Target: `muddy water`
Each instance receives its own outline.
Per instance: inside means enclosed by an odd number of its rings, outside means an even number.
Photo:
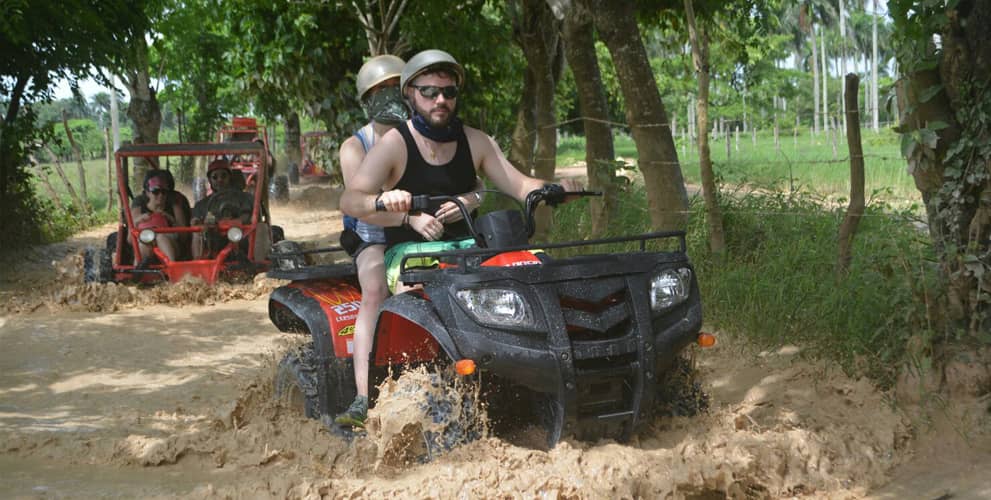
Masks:
[[[991,498],[991,426],[988,409],[986,357],[962,364],[948,394],[920,391],[921,397],[879,392],[866,380],[851,379],[826,364],[806,359],[798,346],[760,353],[724,332],[717,348],[696,353],[705,387],[711,397],[710,413],[696,418],[660,418],[647,423],[630,443],[565,441],[550,451],[543,449],[538,431],[522,427],[504,435],[488,434],[423,464],[407,449],[403,429],[420,422],[400,385],[382,390],[387,395],[371,415],[379,424],[366,435],[347,440],[272,399],[272,376],[279,357],[300,338],[277,332],[267,318],[267,293],[281,282],[260,278],[250,283],[211,288],[195,282],[148,289],[111,285],[82,285],[78,272],[79,246],[99,242],[109,229],[101,228],[66,244],[34,251],[26,262],[0,265],[0,498],[304,498],[339,497],[744,498],[935,498],[948,493],[957,498]],[[318,246],[332,243],[341,220],[330,208],[337,194],[318,187],[294,192],[295,203],[272,211],[289,236]]]

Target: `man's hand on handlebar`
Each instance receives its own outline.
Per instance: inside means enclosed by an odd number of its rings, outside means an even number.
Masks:
[[[375,202],[375,211],[401,212],[408,212],[411,207],[412,196],[409,192],[402,190],[392,190],[383,192],[376,197]]]
[[[583,191],[584,187],[582,183],[575,179],[571,178],[561,179],[560,183],[561,187],[567,192],[574,192]],[[578,197],[568,197],[567,200],[575,199]]]
[[[440,240],[444,233],[444,224],[438,218],[423,212],[408,216],[408,225],[428,241]]]

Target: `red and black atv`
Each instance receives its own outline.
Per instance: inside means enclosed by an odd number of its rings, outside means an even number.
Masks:
[[[584,440],[605,437],[627,440],[642,421],[655,413],[667,393],[665,382],[679,367],[679,353],[691,343],[711,345],[715,338],[701,331],[702,313],[696,277],[687,256],[685,232],[658,232],[629,237],[537,245],[527,244],[534,228],[533,212],[542,201],[554,206],[570,195],[596,194],[587,192],[569,193],[554,184],[529,193],[523,210],[498,210],[473,219],[454,197],[414,197],[414,212],[447,201],[458,203],[478,248],[406,256],[401,263],[402,282],[422,285],[422,289],[391,296],[384,303],[379,314],[372,354],[370,381],[380,380],[387,367],[403,363],[430,362],[456,365],[458,374],[487,373],[530,394],[544,423],[550,446],[571,433]],[[325,419],[344,410],[355,394],[351,357],[353,327],[360,301],[360,293],[352,265],[305,266],[304,253],[288,243],[281,252],[273,249],[271,277],[293,280],[272,293],[269,304],[270,319],[282,331],[309,334],[313,341],[304,349],[289,353],[281,364],[279,385],[295,384],[308,417]],[[564,257],[594,247],[609,247],[613,251]],[[429,268],[412,267],[425,259],[437,264]]]
[[[271,225],[264,188],[266,168],[259,169],[260,183],[256,183],[250,194],[238,191],[217,193],[206,202],[206,210],[218,218],[200,225],[145,228],[135,221],[139,214],[131,206],[133,198],[142,194],[142,186],[130,186],[129,163],[132,158],[199,157],[205,162],[217,157],[237,155],[264,157],[264,144],[252,142],[226,143],[124,144],[115,152],[117,184],[121,213],[118,229],[107,237],[105,248],[89,248],[84,251],[84,282],[117,282],[126,281],[144,283],[163,281],[178,282],[189,274],[212,284],[219,279],[254,275],[269,269],[268,255],[273,243],[283,240],[283,228]],[[225,219],[222,215],[246,196],[251,199],[252,208],[250,220]],[[194,233],[200,233],[213,247],[207,258],[191,259],[190,242]],[[176,245],[175,260],[171,259],[155,244],[160,234],[174,238]],[[153,257],[145,267],[135,262],[140,242],[151,245]],[[176,190],[175,196],[180,196],[189,211],[188,199]]]

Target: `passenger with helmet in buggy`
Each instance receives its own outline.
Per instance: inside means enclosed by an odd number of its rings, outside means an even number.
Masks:
[[[235,174],[226,158],[216,158],[209,164],[207,174],[212,191],[210,195],[196,203],[192,211],[191,225],[200,225],[211,226],[222,220],[237,220],[244,224],[250,220],[254,204],[253,196],[240,188],[234,177]],[[226,239],[219,235],[205,239],[201,233],[194,233],[192,239],[192,253],[194,259],[205,258],[213,254],[226,244]]]
[[[142,192],[132,199],[131,208],[136,215],[134,221],[138,229],[152,229],[161,227],[184,226],[189,225],[191,208],[188,199],[180,192],[175,190],[174,176],[167,170],[157,168],[157,162],[152,161],[153,168],[147,172],[144,179]],[[158,233],[156,237],[156,243],[170,260],[181,260],[189,257],[187,250],[190,242],[188,235],[181,233]],[[153,258],[152,246],[143,242],[139,242],[139,255],[135,255],[134,264],[139,267],[147,267]]]

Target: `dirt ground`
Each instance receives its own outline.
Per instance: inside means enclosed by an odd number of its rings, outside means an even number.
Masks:
[[[849,378],[829,364],[808,359],[796,345],[760,353],[729,332],[718,332],[718,346],[695,353],[712,406],[707,414],[691,418],[660,418],[646,424],[630,443],[565,441],[549,451],[525,427],[508,435],[488,435],[425,464],[382,461],[383,436],[374,434],[348,441],[274,401],[272,383],[276,362],[297,338],[277,331],[267,318],[267,294],[282,282],[259,277],[253,283],[208,288],[195,282],[149,289],[81,283],[81,247],[99,244],[110,229],[101,227],[66,242],[0,259],[0,498],[474,498],[819,498],[940,499],[991,498],[991,382],[985,355],[961,360],[940,376],[906,377],[897,391],[878,392],[868,380]],[[273,217],[291,239],[329,244],[341,225],[334,192],[317,186],[294,191],[291,205],[273,208]]]

